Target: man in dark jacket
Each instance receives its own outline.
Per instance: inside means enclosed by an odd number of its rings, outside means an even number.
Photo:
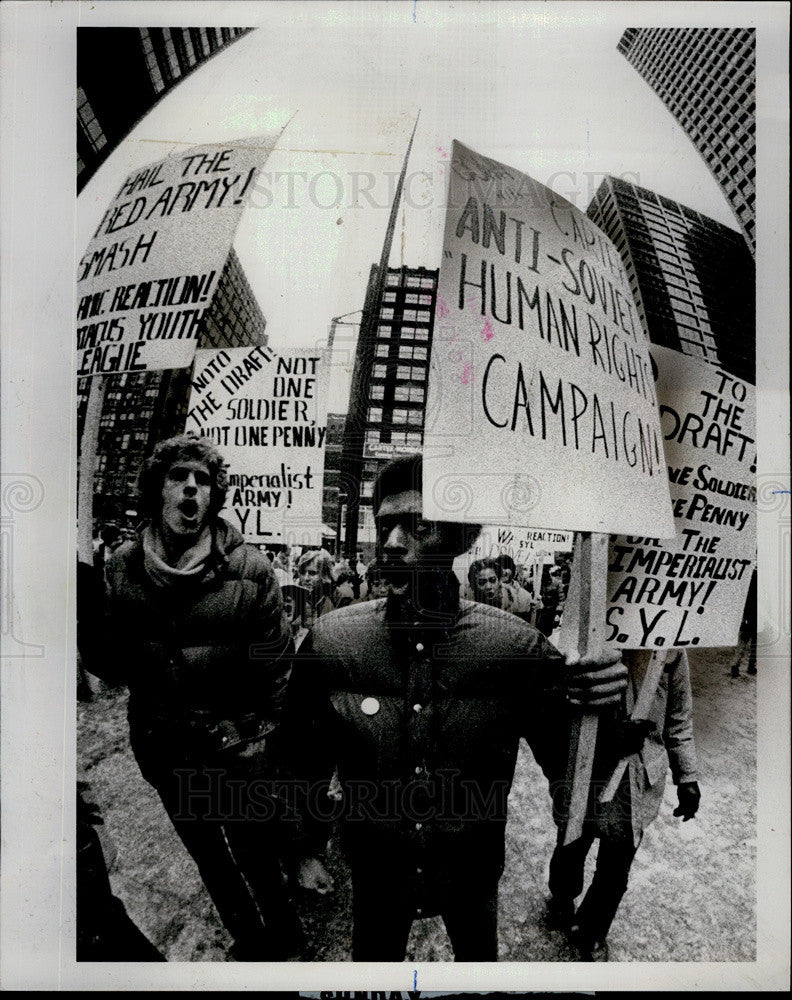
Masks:
[[[144,777],[155,787],[176,830],[193,859],[225,925],[235,939],[234,956],[240,960],[282,959],[294,953],[300,940],[300,926],[282,884],[279,862],[278,802],[266,793],[273,775],[269,747],[279,721],[290,667],[291,646],[279,588],[269,560],[218,515],[226,494],[226,479],[222,457],[208,441],[185,434],[160,443],[142,469],[139,482],[141,507],[150,520],[138,539],[117,549],[105,568],[104,627],[89,628],[83,614],[81,646],[91,668],[109,680],[128,685],[131,746]]]
[[[507,802],[521,736],[534,740],[549,711],[565,715],[570,703],[596,706],[618,700],[626,685],[626,671],[613,655],[580,666],[572,677],[559,653],[534,629],[508,612],[459,599],[459,585],[450,567],[455,557],[468,549],[479,527],[423,521],[421,514],[421,458],[415,455],[395,460],[383,469],[374,486],[373,499],[382,561],[392,589],[387,598],[336,611],[320,619],[301,649],[289,689],[289,728],[293,758],[309,791],[302,810],[313,825],[318,849],[326,838],[327,801],[322,792],[336,766],[342,792],[342,831],[353,880],[353,960],[402,961],[413,918],[442,914],[458,962],[497,960],[497,887],[503,868]],[[327,889],[328,880],[321,863],[313,856],[302,863],[298,879],[305,888]]]

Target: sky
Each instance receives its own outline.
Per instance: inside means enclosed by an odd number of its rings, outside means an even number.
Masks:
[[[238,229],[234,245],[265,315],[270,345],[314,346],[326,339],[331,319],[361,310],[371,263],[379,260],[392,194],[413,125],[420,114],[390,265],[440,266],[446,178],[452,139],[533,176],[584,210],[604,174],[612,173],[673,198],[736,230],[736,221],[703,160],[661,101],[616,48],[624,28],[638,23],[639,7],[627,4],[433,4],[407,1],[358,4],[302,3],[164,6],[168,13],[138,3],[123,23],[153,25],[198,23],[199,8],[213,7],[212,24],[257,25],[257,29],[211,59],[162,99],[106,161],[78,198],[77,246],[80,253],[124,177],[134,168],[190,145],[268,134],[287,126],[265,167]],[[346,411],[356,327],[338,326],[331,377],[330,412]],[[662,6],[648,5],[651,23],[662,23]],[[227,21],[217,21],[218,8],[228,13]]]

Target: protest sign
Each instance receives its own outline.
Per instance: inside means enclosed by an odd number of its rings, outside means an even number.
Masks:
[[[658,368],[657,392],[676,528],[675,540],[617,536],[610,540],[607,619],[609,627],[608,641],[625,648],[655,649],[664,647],[736,645],[756,553],[755,418],[755,388],[702,360],[654,346],[651,351]]]
[[[526,525],[598,532],[641,532],[667,538],[674,532],[647,339],[634,306],[619,253],[599,229],[573,205],[524,174],[473,153],[455,141],[429,380],[424,445],[424,515],[434,519]]]
[[[326,427],[326,358],[316,351],[295,349],[277,352],[267,346],[197,351],[186,428],[211,439],[220,449],[229,466],[229,487],[223,516],[251,542],[302,545],[319,544],[322,533],[321,513]]]
[[[240,143],[197,146],[130,173],[109,206],[77,268],[76,303],[77,375],[86,376],[185,367],[192,362],[202,318],[212,299],[223,268],[249,191],[278,136],[274,135]]]
[[[484,525],[481,532],[470,551],[472,558],[480,558],[487,557],[496,558],[500,555],[510,555],[518,565],[534,558],[539,553],[551,553],[555,551],[571,552],[572,548],[574,533],[570,531],[557,531],[526,528],[504,525]]]
[[[556,531],[541,529],[522,528],[505,525],[484,525],[479,535],[469,550],[454,561],[453,568],[466,593],[468,586],[468,570],[474,561],[484,558],[497,558],[503,555],[511,557],[517,567],[524,567],[533,583],[535,593],[539,590],[543,566],[555,564],[554,551],[571,552],[575,533],[568,531]]]

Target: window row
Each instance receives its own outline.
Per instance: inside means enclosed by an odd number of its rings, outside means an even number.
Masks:
[[[430,275],[416,275],[406,275],[404,281],[404,287],[412,289],[421,289],[432,290],[436,287],[437,277]],[[402,276],[401,272],[389,272],[387,277],[386,284],[386,288],[396,288],[402,285]]]
[[[398,349],[398,358],[404,360],[426,360],[428,356],[428,347],[420,344],[400,343]],[[376,358],[387,358],[390,353],[390,345],[387,343],[379,343],[376,347]]]
[[[386,324],[379,324],[377,331],[377,336],[381,338],[389,338],[395,333],[400,335],[401,339],[413,339],[423,341],[428,341],[429,337],[429,327],[403,326],[396,328]]]
[[[426,378],[426,369],[418,366],[399,365],[396,370],[396,379],[402,380],[424,381]],[[385,379],[387,376],[388,366],[384,364],[375,364],[372,375],[374,379]]]

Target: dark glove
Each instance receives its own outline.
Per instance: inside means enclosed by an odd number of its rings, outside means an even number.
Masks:
[[[687,782],[678,784],[677,793],[679,805],[674,811],[673,816],[682,816],[684,821],[694,818],[698,810],[701,796],[698,784],[695,782]]]
[[[624,758],[641,752],[646,737],[656,730],[655,723],[647,719],[628,719],[620,720],[614,727],[614,745],[619,757]]]

